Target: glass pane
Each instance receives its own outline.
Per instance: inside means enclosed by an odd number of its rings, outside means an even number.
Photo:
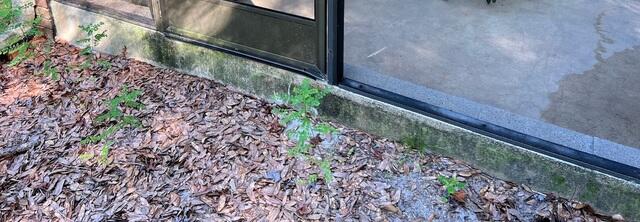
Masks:
[[[190,0],[177,1],[171,0],[160,0],[163,22],[167,27],[168,32],[247,54],[290,66],[303,71],[318,74],[324,67],[324,46],[321,40],[325,34],[318,21],[301,18],[278,12],[267,10],[230,1]]]
[[[345,73],[345,77],[407,96],[550,141],[636,166],[640,164],[640,98],[640,2],[632,0],[605,1],[555,0],[522,1],[502,0],[489,4],[484,0],[455,0],[441,1],[407,0],[401,3],[384,0],[345,0]]]
[[[148,18],[152,17],[150,10],[144,0],[85,0],[82,2],[90,4],[104,7],[112,9],[118,11],[143,17]]]
[[[236,0],[234,1],[243,4],[252,5],[273,10],[277,11],[298,16],[314,19],[314,0]]]

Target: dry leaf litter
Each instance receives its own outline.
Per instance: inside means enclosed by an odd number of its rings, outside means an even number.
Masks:
[[[313,156],[332,155],[331,167],[335,178],[329,185],[321,179],[314,183],[305,182],[310,175],[320,173],[318,168],[303,159],[289,156],[286,151],[295,145],[286,136],[271,110],[277,106],[214,81],[183,74],[125,58],[124,54],[117,56],[97,55],[112,62],[112,67],[106,70],[95,66],[88,70],[63,70],[66,66],[83,62],[78,49],[64,43],[56,43],[50,58],[61,72],[61,80],[54,81],[38,73],[46,57],[41,53],[15,68],[3,66],[0,78],[0,147],[5,153],[0,159],[0,221],[308,221],[316,220],[345,221],[604,221],[612,218],[596,214],[589,206],[533,191],[526,186],[503,181],[487,175],[458,160],[430,154],[420,154],[409,150],[399,143],[335,124],[341,133],[330,147],[320,146],[313,148]],[[126,111],[142,120],[142,128],[125,128],[114,135],[107,164],[100,164],[96,159],[82,160],[79,156],[86,153],[99,155],[101,144],[81,145],[80,140],[107,127],[92,121],[107,108],[102,100],[114,98],[124,85],[144,91],[140,101],[146,105],[142,110]],[[467,183],[462,200],[443,201],[445,190],[436,179],[437,175],[454,176]]]

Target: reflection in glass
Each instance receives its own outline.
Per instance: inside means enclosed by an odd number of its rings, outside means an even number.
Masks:
[[[314,19],[314,0],[234,0],[234,2],[242,3],[243,4],[252,5],[273,10],[278,11],[289,14],[295,15],[312,19]]]
[[[399,4],[395,1],[381,0],[345,0],[344,53],[344,77],[432,104],[543,139],[594,153],[623,153],[607,150],[617,145],[640,148],[640,72],[640,4],[637,0],[591,1],[587,4],[580,0],[499,1],[495,4],[488,4],[483,0],[449,0],[445,1],[407,0]],[[640,164],[637,160],[628,164]],[[621,155],[611,158],[626,158]]]

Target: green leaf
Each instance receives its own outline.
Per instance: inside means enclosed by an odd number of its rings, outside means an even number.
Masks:
[[[328,160],[324,160],[320,163],[320,167],[323,177],[323,178],[327,184],[331,183],[334,178],[331,170],[331,166],[329,161]]]
[[[122,119],[122,123],[124,123],[126,125],[133,126],[131,127],[136,127],[136,128],[141,126],[142,125],[139,119],[133,116],[124,116]]]
[[[102,31],[104,32],[95,35],[94,38],[94,46],[97,46],[102,39],[106,37],[107,37],[106,31]]]
[[[445,199],[448,200],[448,198],[456,192],[463,189],[466,185],[465,183],[458,181],[456,177],[448,178],[444,176],[440,175],[437,178],[439,182],[443,185],[447,193],[446,194]]]
[[[100,123],[102,123],[111,119],[111,116],[108,114],[111,112],[107,112],[107,113],[102,114],[97,117],[96,116],[95,122]]]
[[[108,156],[111,146],[113,143],[112,141],[108,141],[102,146],[100,154],[100,160],[101,164],[107,164],[108,162]]]
[[[44,62],[43,69],[42,73],[43,72],[45,76],[49,77],[53,80],[55,81],[59,80],[59,75],[58,70],[54,67],[53,66],[51,60],[47,60]]]
[[[311,174],[310,176],[309,174],[308,180],[309,184],[315,184],[317,182],[318,176],[317,174]]]
[[[112,67],[112,63],[106,60],[98,60],[97,63],[102,69],[110,69]]]
[[[329,134],[337,132],[338,130],[330,125],[326,123],[320,123],[316,128],[317,131],[322,134]]]
[[[90,47],[83,47],[85,48],[81,49],[80,54],[86,56],[86,55],[90,55],[92,53],[93,49]]]
[[[75,42],[80,44],[90,42],[91,39],[89,38],[84,38],[82,39],[78,40]]]
[[[17,49],[18,54],[17,55],[8,65],[10,67],[18,65],[24,61],[30,58],[32,55],[28,50],[30,46],[31,45],[27,42],[25,42],[21,44]]]
[[[83,161],[87,161],[93,158],[96,155],[89,153],[84,153],[80,155],[79,156],[78,158]]]
[[[80,68],[82,70],[89,68],[92,66],[92,61],[89,59],[86,60],[77,67]]]

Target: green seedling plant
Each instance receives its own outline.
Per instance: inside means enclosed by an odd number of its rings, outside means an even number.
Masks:
[[[293,109],[289,110],[281,109],[275,109],[274,113],[280,117],[280,124],[286,128],[286,133],[288,137],[296,140],[296,145],[288,150],[288,154],[292,156],[301,156],[307,159],[313,159],[308,157],[311,146],[311,139],[317,134],[332,134],[339,131],[327,123],[314,124],[312,120],[313,116],[317,115],[317,108],[321,103],[322,99],[330,92],[328,88],[322,89],[312,86],[309,80],[305,80],[297,87],[295,87],[291,93],[286,95],[276,95],[275,99],[289,104]],[[327,184],[331,182],[333,178],[331,170],[330,162],[326,160],[320,161],[310,161],[319,167],[323,178]]]
[[[318,175],[316,174],[311,174],[305,179],[298,179],[297,182],[299,184],[304,185],[306,186],[311,185],[316,183],[318,179]]]
[[[136,128],[141,127],[141,122],[137,117],[130,115],[125,115],[123,108],[135,109],[139,110],[145,107],[144,105],[138,101],[140,96],[142,95],[142,91],[138,90],[130,90],[125,86],[115,98],[105,101],[107,105],[107,111],[95,118],[95,122],[102,125],[103,123],[110,124],[106,129],[99,133],[88,137],[82,140],[80,144],[95,144],[104,142],[100,154],[101,162],[106,163],[109,151],[114,142],[108,140],[109,137],[125,127],[132,127]],[[80,156],[81,159],[86,158],[90,159],[94,157],[89,154]]]
[[[42,72],[44,75],[45,76],[50,78],[55,81],[59,80],[60,77],[59,74],[58,70],[53,66],[51,60],[46,60],[43,65],[43,69]]]
[[[322,175],[325,181],[327,181],[327,183],[329,183],[334,179],[332,170],[331,169],[331,162],[328,160],[323,160],[319,163],[319,167]]]
[[[446,202],[450,199],[449,198],[457,192],[465,188],[466,184],[457,180],[456,176],[451,177],[451,178],[440,175],[437,178],[440,183],[442,184],[446,191],[445,197],[444,195],[443,197],[443,201]]]
[[[100,151],[99,159],[98,161],[99,163],[104,165],[108,164],[108,157],[109,151],[113,142],[114,141],[107,141],[102,147]],[[94,154],[90,153],[84,153],[78,156],[79,159],[86,162],[94,158],[95,156]]]
[[[89,161],[89,160],[94,158],[95,155],[91,153],[82,153],[84,154],[80,154],[78,157],[80,160],[85,161]]]
[[[338,133],[338,130],[330,125],[326,123],[321,123],[317,125],[316,126],[315,130],[322,134],[327,135],[331,134]]]
[[[414,136],[407,137],[402,140],[403,145],[410,149],[418,151],[418,153],[422,154],[426,153],[427,149],[426,151],[427,146],[425,142],[420,138],[419,137],[414,135]]]
[[[309,176],[307,180],[308,184],[315,184],[317,182],[318,176],[317,174],[313,174],[309,175]]]
[[[113,143],[113,141],[107,141],[102,147],[100,153],[100,157],[99,162],[104,165],[106,165],[108,162],[108,155],[111,148],[111,146]]]
[[[42,71],[41,71],[43,75],[50,78],[55,81],[59,80],[60,76],[58,69],[55,66],[50,58],[51,56],[51,52],[54,44],[53,41],[47,41],[44,45],[43,50],[45,57],[45,62],[44,60]]]
[[[97,64],[101,69],[110,69],[112,67],[112,63],[107,60],[99,60],[98,59]]]
[[[23,19],[23,11],[33,7],[32,3],[19,6],[14,6],[11,0],[0,0],[0,34],[5,34],[13,31],[15,34],[6,39],[0,51],[0,55],[6,55],[16,53],[16,56],[9,62],[8,66],[15,66],[30,58],[34,55],[31,50],[33,47],[29,39],[36,37],[41,36],[42,32],[38,28],[38,26],[42,21],[41,17],[36,17],[33,19]]]
[[[94,55],[95,47],[99,45],[102,40],[107,37],[106,30],[102,30],[103,22],[98,23],[92,23],[85,25],[78,26],[85,36],[76,42],[82,46],[80,53],[85,59],[78,67],[82,70],[89,68],[93,65],[94,61],[103,69],[107,69],[111,67],[111,62],[104,60],[97,60]]]

